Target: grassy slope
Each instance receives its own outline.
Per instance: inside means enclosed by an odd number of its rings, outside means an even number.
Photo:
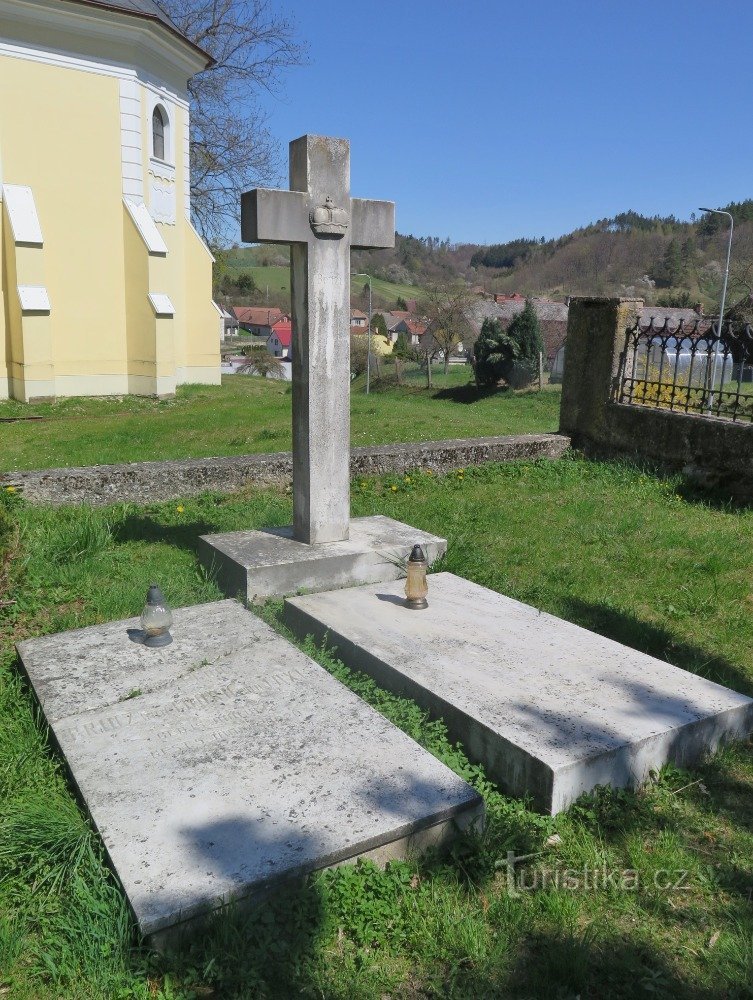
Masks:
[[[199,532],[286,523],[291,501],[274,490],[230,497],[206,495],[176,504],[54,511],[26,506],[5,495],[24,532],[11,605],[0,613],[0,986],[18,999],[55,998],[323,997],[334,998],[412,997],[619,998],[740,998],[753,996],[753,833],[753,748],[741,744],[688,775],[670,768],[641,794],[619,793],[590,798],[554,820],[539,817],[497,792],[417,709],[338,667],[329,654],[315,654],[337,675],[486,794],[489,829],[482,839],[461,842],[450,858],[393,866],[384,874],[365,864],[325,874],[238,924],[224,920],[188,953],[170,960],[131,950],[123,902],[100,859],[97,842],[80,816],[13,667],[12,639],[135,614],[149,579],[161,579],[174,605],[219,597],[214,585],[197,570],[193,546]],[[451,545],[445,568],[753,694],[753,621],[750,614],[748,552],[753,513],[701,503],[676,480],[658,479],[633,468],[565,460],[557,463],[488,466],[440,478],[424,475],[360,480],[354,487],[354,514],[384,513],[447,536]],[[545,837],[556,830],[562,845],[534,859],[537,867],[634,869],[640,873],[640,888],[620,891],[619,882],[573,892],[550,883],[512,898],[496,862],[507,854],[543,850]],[[687,871],[683,891],[662,891],[663,871]]]
[[[229,251],[223,262],[229,273],[235,275],[248,271],[253,277],[260,292],[264,293],[268,285],[271,297],[282,295],[289,297],[290,291],[290,273],[288,267],[276,266],[263,266],[256,263],[258,255],[252,248],[242,248],[235,251]],[[389,302],[394,303],[398,297],[407,299],[420,297],[421,290],[418,286],[393,283],[380,279],[374,278],[372,288],[374,295],[380,295]],[[353,295],[359,293],[366,279],[354,275],[351,279],[351,291]],[[283,253],[285,248],[279,248]]]
[[[182,387],[174,400],[160,401],[128,397],[122,400],[75,399],[31,406],[0,402],[0,416],[42,414],[48,420],[0,424],[0,469],[7,470],[109,463],[150,459],[198,457],[288,450],[291,445],[291,397],[289,385],[253,377],[228,376],[221,387]],[[357,384],[351,396],[353,445],[557,430],[560,393],[500,394],[479,399],[472,405],[439,397],[415,383],[366,396]],[[468,368],[457,366],[447,378],[437,373],[435,394],[445,387],[461,387],[469,381]]]

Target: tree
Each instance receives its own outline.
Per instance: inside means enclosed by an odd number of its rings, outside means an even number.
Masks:
[[[398,296],[395,308],[400,311],[407,311],[408,309],[407,304],[405,300],[402,296]]]
[[[238,374],[249,374],[273,378],[283,378],[283,364],[281,360],[269,353],[264,345],[254,346],[248,351],[244,351],[249,361],[238,370]]]
[[[517,356],[508,375],[503,376],[514,389],[529,384],[537,375],[539,368],[539,358],[543,350],[540,328],[538,317],[532,302],[529,298],[525,304],[524,309],[513,318],[508,327],[507,334],[517,346]]]
[[[245,295],[250,295],[258,291],[257,286],[252,274],[249,272],[241,272],[235,280],[235,284],[239,292]]]
[[[386,322],[382,313],[374,313],[371,322],[371,329],[373,334],[387,338],[388,334]]]
[[[271,182],[279,173],[279,146],[266,125],[268,116],[262,105],[261,96],[278,91],[282,70],[303,63],[306,47],[295,40],[293,24],[274,10],[269,0],[156,0],[185,36],[208,53],[215,61],[207,70],[194,76],[188,85],[191,103],[191,141],[190,152],[192,211],[195,224],[209,244],[216,245],[238,221],[242,191]]]
[[[519,345],[502,326],[499,319],[486,317],[483,322],[479,335],[473,347],[472,359],[477,385],[494,385],[502,378],[509,382],[512,376],[513,367],[519,355]]]
[[[519,361],[533,361],[538,367],[539,355],[543,350],[540,328],[538,317],[532,302],[529,298],[525,304],[524,309],[514,317],[508,328],[508,333],[519,345]]]
[[[417,352],[411,344],[406,333],[402,331],[398,333],[398,337],[393,347],[392,355],[395,360],[395,366],[397,385],[402,384],[402,365],[404,361],[412,360],[416,360]]]
[[[423,306],[430,323],[422,340],[426,342],[426,348],[431,350],[432,356],[439,352],[443,353],[445,375],[448,371],[450,356],[457,346],[472,335],[473,329],[469,319],[473,298],[469,288],[464,282],[452,282],[448,283],[434,283],[428,286]],[[429,347],[430,339],[434,343]]]
[[[681,244],[672,237],[667,244],[661,261],[656,270],[656,279],[661,286],[671,287],[681,282],[684,275],[683,254]]]

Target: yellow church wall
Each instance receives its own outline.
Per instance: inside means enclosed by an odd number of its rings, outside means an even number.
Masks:
[[[3,183],[31,186],[44,238],[44,282],[50,295],[55,377],[125,373],[123,296],[122,205],[120,193],[120,136],[117,79],[6,57],[2,69],[4,85],[0,93],[0,118],[3,122],[2,147]],[[25,250],[41,257],[38,250]],[[24,282],[33,283],[24,272]],[[16,248],[17,255],[27,248]]]
[[[3,370],[0,370],[0,398],[7,397],[14,374],[12,358],[22,358],[21,312],[18,297],[6,290],[16,291],[17,282],[15,260],[15,251],[10,224],[6,216],[5,207],[3,204],[0,214],[0,269],[0,289],[2,294],[3,342]]]
[[[220,383],[218,318],[211,301],[211,256],[186,217],[183,139],[188,111],[165,95],[171,117],[176,222],[155,224],[169,251],[165,257],[151,254],[123,203],[123,167],[121,141],[121,81],[116,73],[107,74],[5,55],[0,57],[3,86],[0,90],[0,157],[3,184],[31,187],[44,240],[42,249],[16,245],[5,211],[0,216],[0,395],[28,399],[35,395],[166,394],[183,382]],[[144,201],[150,206],[151,115],[156,89],[138,84],[141,114]],[[50,315],[21,315],[17,291],[18,284],[45,285],[50,296]],[[175,309],[174,317],[157,317],[148,292],[168,295]]]
[[[212,279],[212,257],[202,240],[189,225],[187,235],[185,271],[186,307],[185,311],[187,319],[185,359],[183,363],[187,367],[179,381],[220,384],[219,351],[219,317],[213,305],[201,291]],[[206,329],[218,331],[214,343],[207,340]]]

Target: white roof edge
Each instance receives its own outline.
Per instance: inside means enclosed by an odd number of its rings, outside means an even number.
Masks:
[[[168,248],[146,206],[143,202],[136,202],[124,197],[123,202],[131,217],[150,255],[161,256],[167,256]]]
[[[2,188],[2,197],[5,202],[15,243],[19,245],[33,246],[41,248],[43,244],[43,236],[32,189],[27,185],[4,184]]]

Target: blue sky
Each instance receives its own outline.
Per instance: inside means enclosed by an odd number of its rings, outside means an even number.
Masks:
[[[354,0],[273,0],[279,10],[295,18],[299,36],[310,44],[309,65],[286,72],[283,95],[265,101],[273,134],[284,144],[306,132],[350,138],[352,195],[395,200],[398,231],[486,244],[521,237],[557,236],[579,225],[626,210],[687,218],[698,205],[715,206],[753,196],[753,6],[746,0],[656,0],[652,3],[605,0],[530,0],[526,2],[390,0],[367,4]]]

